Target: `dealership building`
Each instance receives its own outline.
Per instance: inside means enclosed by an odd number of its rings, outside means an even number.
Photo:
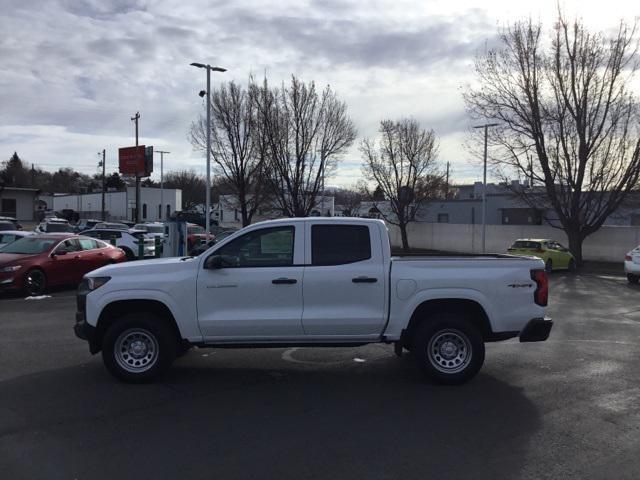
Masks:
[[[166,220],[173,212],[182,210],[182,189],[162,189],[162,203],[161,200],[161,189],[142,187],[140,202],[141,210],[140,221],[157,221]],[[91,193],[87,194],[64,194],[40,195],[39,199],[47,204],[46,208],[59,212],[66,209],[78,212],[81,218],[101,218],[102,193]],[[135,192],[135,187],[128,187],[125,191],[105,192],[105,203],[106,219],[111,220],[135,220],[136,199]]]

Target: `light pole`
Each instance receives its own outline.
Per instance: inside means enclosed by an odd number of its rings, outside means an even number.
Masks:
[[[160,205],[159,220],[162,221],[163,219],[164,214],[163,191],[163,155],[166,154],[170,154],[170,152],[166,151],[162,151],[156,150],[155,153],[160,153],[161,157],[161,167],[160,176],[161,174],[160,183]]]
[[[189,64],[198,68],[205,68],[207,71],[207,88],[204,96],[206,96],[207,128],[207,139],[206,182],[206,192],[205,225],[207,240],[209,239],[210,225],[210,202],[211,204],[210,191],[211,187],[210,170],[211,134],[210,103],[210,77],[211,71],[218,72],[225,72],[226,69],[219,67],[213,67],[207,64],[195,63]],[[199,95],[203,96],[201,91]]]
[[[483,176],[482,208],[482,253],[486,253],[486,190],[487,184],[486,180],[487,172],[487,150],[488,128],[499,125],[496,123],[492,123],[472,127],[476,129],[484,128],[484,153]]]

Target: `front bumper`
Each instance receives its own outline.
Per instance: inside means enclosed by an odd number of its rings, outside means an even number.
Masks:
[[[88,342],[90,351],[90,353],[94,354],[100,351],[101,348],[98,341],[97,334],[97,328],[87,323],[86,318],[86,297],[89,292],[87,280],[84,278],[78,288],[76,301],[78,310],[75,315],[75,319],[74,332],[77,337]]]
[[[96,328],[88,324],[85,319],[84,312],[76,312],[76,322],[74,326],[74,332],[77,337],[88,342],[89,346],[90,353],[94,354],[100,351],[100,346],[97,340]]]
[[[534,318],[529,321],[519,335],[520,342],[535,342],[547,340],[550,334],[551,329],[553,325],[553,321],[548,317],[543,318]]]

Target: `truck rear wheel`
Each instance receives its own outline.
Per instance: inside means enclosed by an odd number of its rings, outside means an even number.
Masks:
[[[442,384],[461,384],[470,380],[478,373],[484,362],[485,353],[484,342],[478,329],[469,321],[458,314],[443,313],[431,316],[420,324],[413,336],[412,345],[412,353],[419,367],[428,378]]]
[[[120,380],[130,383],[144,383],[154,380],[164,373],[171,365],[177,354],[177,340],[172,330],[162,319],[148,313],[135,313],[122,316],[109,326],[103,338],[102,349],[103,362],[110,373]]]

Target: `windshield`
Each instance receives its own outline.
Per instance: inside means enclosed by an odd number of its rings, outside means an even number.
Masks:
[[[72,228],[70,225],[62,223],[49,223],[46,227],[46,231],[49,232],[72,232]]]
[[[187,230],[188,234],[203,234],[205,233],[205,229],[202,227],[195,225],[197,226],[188,226]]]
[[[147,227],[146,225],[146,230],[151,233],[164,233],[164,226],[160,225],[148,225]]]
[[[23,254],[38,254],[50,250],[57,241],[56,239],[52,239],[32,238],[26,237],[15,241],[3,247],[1,251],[2,253]]]
[[[128,229],[127,225],[119,223],[99,223],[95,225],[95,228],[102,228],[111,229],[126,230]]]

